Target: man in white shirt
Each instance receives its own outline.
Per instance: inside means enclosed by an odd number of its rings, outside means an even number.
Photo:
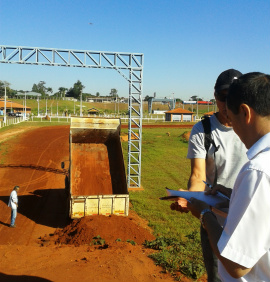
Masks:
[[[270,75],[259,73],[248,73],[233,82],[229,89],[227,100],[227,112],[233,128],[248,150],[247,155],[249,160],[240,171],[235,183],[231,197],[229,211],[224,229],[219,224],[215,215],[207,204],[196,199],[192,199],[188,207],[192,214],[200,219],[204,228],[208,234],[208,237],[213,250],[219,260],[218,272],[222,281],[270,281],[270,222],[269,218],[270,210],[270,167],[269,163],[270,157]],[[227,193],[224,187],[222,193]],[[209,193],[215,193],[215,191],[210,191]]]
[[[13,190],[10,195],[8,206],[11,207],[11,220],[10,227],[16,227],[15,222],[17,215],[18,201],[18,197],[17,193],[19,189],[19,186],[15,186],[13,189]]]

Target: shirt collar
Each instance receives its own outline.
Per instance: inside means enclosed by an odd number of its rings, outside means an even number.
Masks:
[[[221,123],[220,122],[217,117],[216,114],[218,113],[214,113],[213,117],[212,115],[213,119],[213,123],[217,125],[216,126],[225,131],[231,131],[234,129],[230,126],[226,126]]]
[[[256,143],[255,142],[252,146],[247,152],[247,156],[249,160],[253,159],[254,157],[262,151],[268,148],[269,150],[270,146],[270,132],[261,137]]]

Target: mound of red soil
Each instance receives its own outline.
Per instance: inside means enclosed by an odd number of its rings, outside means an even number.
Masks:
[[[67,226],[62,230],[58,230],[51,236],[47,235],[40,240],[44,242],[53,241],[57,244],[65,244],[78,246],[83,245],[91,245],[95,243],[97,239],[102,241],[103,245],[105,243],[109,245],[117,241],[125,242],[128,241],[133,241],[136,243],[141,245],[145,240],[154,240],[155,238],[148,230],[143,227],[138,225],[131,217],[118,216],[114,215],[108,216],[98,215],[90,216],[79,219],[74,220]]]
[[[181,137],[187,141],[189,140],[190,134],[192,132],[189,131],[184,132],[181,136]]]

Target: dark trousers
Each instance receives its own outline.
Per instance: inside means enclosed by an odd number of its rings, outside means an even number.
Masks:
[[[221,282],[221,281],[218,275],[218,268],[217,263],[218,265],[218,260],[216,256],[213,252],[208,238],[208,235],[204,228],[201,225],[201,243],[204,261],[204,262],[208,277],[208,282]]]

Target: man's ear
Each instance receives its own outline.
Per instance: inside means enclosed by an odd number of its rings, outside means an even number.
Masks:
[[[251,123],[253,115],[252,116],[253,112],[252,109],[246,104],[241,104],[240,107],[240,112],[243,116],[246,124],[247,124]]]

